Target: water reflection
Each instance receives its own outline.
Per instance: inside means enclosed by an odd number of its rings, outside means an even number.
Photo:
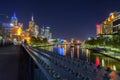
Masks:
[[[74,47],[71,47],[70,50],[71,58],[74,58]]]
[[[102,61],[102,66],[105,66],[105,63],[103,58]]]
[[[88,49],[84,49],[86,50],[86,55],[87,59],[86,57],[88,63],[89,61],[90,63],[90,51]]]
[[[96,58],[95,62],[96,66],[101,65],[105,67],[108,67],[114,70],[118,70],[116,68],[116,65],[108,59],[106,59],[106,62],[102,57],[101,59],[101,63],[99,57],[96,57]]]
[[[113,65],[113,70],[117,71],[116,70],[116,67],[117,66]]]
[[[97,66],[100,65],[99,57],[96,57],[95,62],[96,67]]]
[[[112,69],[117,71],[117,70],[120,71],[120,68],[119,68],[120,66],[119,64],[120,64],[120,62],[116,60],[112,59],[108,57],[107,57],[98,53],[93,53],[93,52],[90,52],[90,50],[87,49],[86,50],[83,50],[83,53],[86,54],[87,59],[86,60],[88,60],[88,58],[90,58],[91,60],[89,60],[90,62],[94,62],[95,65],[97,66],[100,65],[107,68],[108,67]],[[89,55],[88,54],[89,54]],[[89,57],[88,57],[89,56]]]
[[[53,51],[53,46],[46,46],[42,47],[39,47],[45,50]]]
[[[119,66],[120,62],[118,61],[105,56],[98,53],[91,52],[90,50],[86,49],[80,49],[80,46],[78,45],[74,46],[66,45],[57,45],[59,46],[54,46],[53,48],[53,52],[55,52],[61,55],[68,56],[70,56],[72,58],[76,58],[84,60],[88,62],[90,62],[96,64],[96,66],[99,65],[106,67],[109,67],[114,70],[119,71],[120,71],[120,64]],[[48,49],[52,51],[52,49],[50,48]]]
[[[53,52],[57,53],[61,55],[64,55],[64,48],[62,46],[58,45],[53,48]]]
[[[101,62],[100,63],[100,58],[98,57],[97,56],[95,62],[96,66],[101,65],[105,67],[108,67],[114,70],[118,70],[116,69],[116,65],[111,61],[110,61],[109,57],[108,59],[105,59],[101,58]]]
[[[64,51],[64,56],[66,56],[67,49],[67,45],[63,45]]]
[[[77,58],[81,57],[80,56],[80,47],[81,46],[77,45]]]

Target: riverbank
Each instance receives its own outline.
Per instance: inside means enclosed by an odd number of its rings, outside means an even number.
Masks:
[[[99,53],[112,58],[120,61],[120,50],[116,48],[107,47],[99,46],[90,46],[86,45],[88,46],[81,46],[81,48],[85,48],[91,50],[91,51]]]

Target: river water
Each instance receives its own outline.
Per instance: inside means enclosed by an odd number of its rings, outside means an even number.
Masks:
[[[72,47],[69,45],[57,45],[59,46],[55,46],[43,47],[43,48],[50,51],[55,52],[61,55],[66,56],[70,56],[72,58],[76,58],[81,59],[85,61],[93,63],[97,65],[100,65],[104,67],[109,67],[114,70],[119,71],[120,71],[120,62],[119,61],[103,55],[98,53],[95,53],[87,49],[81,49],[79,45],[73,46]]]

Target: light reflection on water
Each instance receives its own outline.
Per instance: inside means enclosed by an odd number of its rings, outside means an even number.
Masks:
[[[114,70],[120,71],[120,64],[119,66],[120,62],[118,61],[105,56],[98,53],[89,52],[91,51],[87,49],[84,51],[85,54],[89,53],[89,57],[86,58],[88,59],[92,59],[88,61],[92,62],[96,64],[97,67],[97,65],[101,65],[105,67],[109,67]]]
[[[73,46],[72,47],[69,45],[59,45],[61,46],[56,46],[52,47],[54,46],[47,47],[45,48],[44,46],[44,49],[58,53],[61,55],[66,56],[70,56],[72,58],[76,58],[84,60],[88,62],[91,62],[97,65],[99,65],[99,64],[105,67],[109,67],[114,70],[120,71],[120,62],[118,61],[105,56],[98,53],[94,53],[87,49],[81,49],[79,45]]]
[[[74,58],[74,48],[73,46],[70,50],[70,52],[71,58]]]

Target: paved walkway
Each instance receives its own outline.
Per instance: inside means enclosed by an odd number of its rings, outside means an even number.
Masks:
[[[26,62],[23,50],[22,50],[21,46],[16,45],[18,46],[10,45],[12,46],[8,46],[2,47],[0,45],[0,80],[27,80],[26,77],[26,68],[27,68],[25,64]]]

